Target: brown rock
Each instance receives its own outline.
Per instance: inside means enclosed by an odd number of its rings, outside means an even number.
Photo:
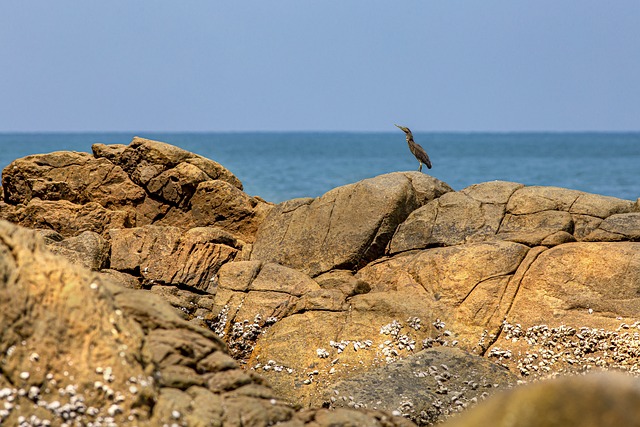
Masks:
[[[194,195],[191,200],[191,213],[194,223],[198,226],[207,226],[214,225],[241,236],[248,242],[253,242],[258,227],[264,220],[271,209],[272,205],[254,197],[249,196],[234,186],[224,181],[216,180],[214,181],[206,181],[199,184]]]
[[[216,279],[216,274],[222,265],[233,260],[242,246],[242,242],[237,241],[233,236],[216,227],[204,227],[192,228],[183,234],[182,230],[176,227],[145,226],[140,228],[116,229],[108,231],[112,242],[111,257],[111,268],[127,272],[137,272],[143,276],[145,280],[166,284],[183,285],[206,291]]]
[[[631,213],[615,214],[608,217],[598,224],[598,228],[585,237],[584,240],[589,241],[614,241],[627,240],[636,241],[640,240],[640,213]]]
[[[578,327],[585,325],[615,329],[620,323],[616,316],[632,318],[640,311],[640,299],[637,295],[637,286],[640,282],[640,243],[623,242],[619,243],[593,243],[579,242],[560,245],[541,253],[529,268],[520,285],[520,289],[507,318],[511,323],[519,323],[527,327],[539,324],[561,323],[569,326]]]
[[[316,199],[303,199],[284,202],[273,208],[259,229],[251,259],[279,263],[302,271],[313,276],[335,269],[357,268],[380,256],[396,228],[419,204],[415,183],[419,181],[430,181],[421,185],[421,195],[424,187],[431,187],[433,194],[443,194],[451,189],[445,184],[424,174],[399,172],[376,177],[335,189]]]
[[[96,159],[88,153],[68,152],[54,152],[54,153],[34,155],[15,160],[3,172],[3,183],[5,202],[13,204],[26,204],[34,198],[53,201],[66,200],[76,204],[95,202],[106,208],[118,209],[127,206],[134,206],[142,201],[145,196],[144,191],[132,182],[124,171],[107,159]]]
[[[362,280],[355,278],[351,271],[343,270],[334,270],[316,277],[315,280],[321,288],[331,290],[338,290],[348,297],[360,294],[366,294],[371,290],[371,286],[369,284]]]
[[[25,227],[36,229],[52,229],[66,237],[75,236],[85,231],[91,231],[105,236],[107,229],[132,227],[135,223],[135,214],[129,210],[113,210],[107,209],[95,202],[78,205],[65,200],[51,201],[45,201],[38,199],[33,199],[25,206],[19,205],[8,219]]]
[[[227,306],[228,313],[225,321],[220,326],[222,332],[229,334],[233,324],[239,322],[247,322],[257,317],[264,319],[273,317],[279,319],[283,318],[293,313],[296,309],[296,303],[304,296],[321,289],[317,283],[306,275],[298,271],[277,264],[254,261],[242,261],[225,264],[219,271],[219,278],[215,290],[209,287],[209,292],[215,293],[215,311],[221,311]]]
[[[389,253],[393,254],[405,251],[443,245],[448,246],[468,242],[481,241],[494,238],[499,229],[505,212],[505,208],[510,196],[524,185],[515,183],[498,181],[473,185],[459,192],[444,194],[439,198],[416,210],[399,226],[389,245]]]
[[[406,419],[399,416],[391,416],[384,412],[374,410],[360,409],[356,411],[340,408],[332,410],[326,409],[311,409],[297,413],[293,420],[281,424],[282,427],[332,427],[339,426],[362,427],[408,427],[415,426],[415,424]]]
[[[416,210],[399,226],[389,245],[388,253],[393,254],[417,249],[499,239],[535,246],[540,244],[552,246],[577,240],[600,241],[636,240],[634,217],[636,208],[633,202],[625,200],[554,187],[525,186],[515,183],[495,181],[471,186],[459,192],[446,194]],[[619,224],[618,215],[623,215],[626,231],[616,228],[613,223]],[[603,218],[612,218],[599,227]]]
[[[118,162],[121,155],[126,150],[127,146],[123,144],[110,144],[108,145],[100,143],[96,143],[92,145],[92,151],[95,158],[105,158],[110,161],[114,163]]]
[[[53,242],[48,245],[49,250],[66,258],[73,263],[84,267],[91,270],[99,270],[106,266],[109,256],[109,243],[101,236],[95,232],[85,231],[77,236],[68,238],[58,242]]]
[[[560,232],[564,232],[570,234],[573,232],[573,221],[572,216],[567,212],[550,210],[548,211],[539,211],[534,213],[517,215],[511,214],[506,214],[503,220],[498,233],[498,237],[503,239],[525,244],[532,246],[538,245],[550,236]]]
[[[561,378],[518,387],[508,392],[497,394],[458,418],[453,419],[443,425],[447,427],[471,427],[488,425],[502,427],[517,425],[523,427],[555,427],[574,426],[591,427],[640,426],[640,384],[638,378],[632,378],[620,373],[608,373],[606,374],[569,377]]]
[[[126,149],[118,155],[112,155],[115,150],[109,151],[114,163],[120,165],[129,175],[133,181],[154,195],[169,197],[163,201],[173,204],[183,201],[186,203],[195,190],[199,182],[218,179],[229,182],[241,190],[243,186],[238,179],[225,168],[213,161],[166,143],[135,137]],[[96,154],[105,153],[105,149],[100,146]]]
[[[632,201],[620,199],[613,197],[587,193],[581,193],[569,209],[570,214],[587,215],[600,218],[606,218],[612,215],[632,212],[637,210]]]
[[[568,212],[572,206],[583,193],[579,191],[556,187],[528,186],[519,189],[514,192],[509,199],[507,206],[507,211],[514,215],[532,214],[544,211],[563,211]],[[575,213],[589,214],[588,212],[578,211]]]

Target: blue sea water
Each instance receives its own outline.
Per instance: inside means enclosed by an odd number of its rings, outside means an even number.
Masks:
[[[416,133],[413,138],[426,149],[433,163],[433,170],[422,169],[458,190],[475,183],[495,180],[506,180],[532,185],[558,186],[632,200],[640,198],[640,132],[622,133]],[[417,170],[418,164],[409,151],[402,131],[384,133],[323,132],[215,133],[139,133],[140,136],[170,143],[219,162],[233,172],[243,183],[246,192],[274,202],[300,197],[316,197],[335,187],[394,171]],[[31,154],[65,150],[91,152],[91,145],[96,142],[129,144],[135,133],[0,133],[0,168],[4,169],[12,160]]]

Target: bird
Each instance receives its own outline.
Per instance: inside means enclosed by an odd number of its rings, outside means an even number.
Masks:
[[[406,140],[409,146],[411,152],[419,162],[419,171],[422,172],[422,165],[425,164],[429,170],[433,167],[429,158],[429,157],[423,147],[418,144],[414,141],[413,136],[409,128],[401,126],[395,124],[395,126],[402,130],[406,135]]]

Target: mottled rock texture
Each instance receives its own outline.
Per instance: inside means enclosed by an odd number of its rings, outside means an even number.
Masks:
[[[436,349],[424,350],[392,364],[372,370],[356,378],[336,383],[326,397],[331,407],[359,407],[379,409],[389,412],[396,411],[420,425],[429,425],[462,411],[493,394],[496,390],[514,386],[517,381],[516,376],[507,370],[479,356],[474,356],[455,348],[440,347]]]

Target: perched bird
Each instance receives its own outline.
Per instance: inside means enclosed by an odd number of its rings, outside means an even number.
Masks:
[[[428,169],[431,169],[432,165],[430,160],[427,154],[423,148],[413,140],[412,134],[409,128],[401,126],[396,124],[395,126],[401,129],[406,135],[406,139],[409,146],[410,151],[416,158],[420,163],[419,167],[419,171],[422,171],[422,164],[426,165]]]

